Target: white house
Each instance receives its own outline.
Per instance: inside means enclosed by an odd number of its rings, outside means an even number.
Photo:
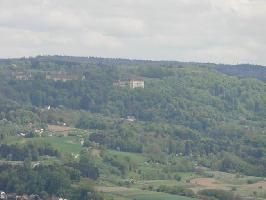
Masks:
[[[1,191],[0,192],[0,200],[7,200],[7,194],[5,192]]]
[[[132,89],[139,88],[144,88],[145,87],[144,82],[143,80],[130,80],[129,83],[130,88],[134,88]]]
[[[112,84],[115,86],[122,87],[129,87],[133,89],[138,88],[144,88],[145,86],[145,84],[143,80],[140,80],[133,79],[125,81],[120,81],[120,80]]]

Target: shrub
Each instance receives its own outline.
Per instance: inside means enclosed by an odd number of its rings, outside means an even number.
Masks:
[[[182,177],[177,174],[175,175],[175,179],[177,182],[181,181]]]
[[[186,196],[191,197],[195,197],[195,193],[190,189],[179,186],[175,186],[171,187],[170,186],[160,185],[158,189],[157,188],[157,192],[163,192],[171,194]]]

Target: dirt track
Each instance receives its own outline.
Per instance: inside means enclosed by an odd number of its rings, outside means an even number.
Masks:
[[[197,178],[190,181],[190,183],[191,183],[202,186],[209,187],[214,187],[218,185],[215,179],[213,178]]]
[[[252,184],[245,185],[246,188],[256,189],[260,188],[261,189],[266,190],[266,181],[259,181],[259,182]]]

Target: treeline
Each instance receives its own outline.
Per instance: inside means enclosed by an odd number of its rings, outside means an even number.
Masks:
[[[88,199],[98,200],[102,200],[104,198],[95,192],[92,186],[88,185],[85,187],[80,186],[73,187],[72,185],[79,181],[80,177],[79,171],[76,171],[75,169],[58,165],[43,166],[43,165],[36,167],[33,169],[26,165],[19,167],[11,167],[7,165],[5,169],[1,169],[0,178],[0,188],[7,192],[11,193],[13,192],[19,194],[37,194],[43,199],[48,199],[48,197],[54,195],[75,200]],[[2,165],[1,168],[5,168]]]
[[[265,140],[263,135],[256,135],[255,131],[251,136],[244,126],[238,125],[230,126],[230,124],[220,126],[213,130],[208,134],[203,134],[196,130],[180,125],[176,125],[165,123],[143,123],[139,122],[131,123],[124,120],[116,120],[97,115],[94,118],[92,114],[83,114],[76,123],[76,128],[89,129],[93,132],[85,139],[85,145],[90,147],[92,142],[97,143],[111,149],[130,152],[143,153],[149,155],[152,161],[164,162],[164,155],[175,155],[192,157],[200,162],[200,164],[217,170],[232,172],[239,172],[250,175],[262,176],[266,174],[265,149]]]
[[[38,161],[40,156],[53,156],[57,157],[61,154],[53,147],[48,143],[43,143],[39,142],[39,143],[34,142],[29,142],[26,144],[13,144],[9,145],[5,144],[0,144],[0,158],[3,158],[7,160],[14,161],[23,161],[27,159],[29,159],[33,161]]]
[[[133,69],[126,73],[138,76],[144,76],[155,77],[146,80],[146,89],[142,90],[140,89],[132,90],[124,88],[117,88],[112,85],[117,78],[117,74],[115,69],[104,68],[100,70],[96,68],[86,73],[87,80],[83,81],[78,81],[58,82],[41,80],[29,81],[2,81],[0,91],[2,96],[16,102],[36,106],[45,106],[50,105],[54,107],[63,106],[67,108],[87,110],[91,112],[123,117],[130,115],[144,121],[161,121],[165,120],[172,123],[179,123],[201,131],[205,131],[222,121],[227,121],[229,119],[239,119],[240,117],[250,119],[262,119],[266,114],[265,84],[258,81],[240,80],[204,70],[186,69],[175,69],[169,72],[169,69],[165,69],[166,77],[160,78],[156,74],[156,70],[163,76],[165,75],[160,72],[164,68],[154,70],[153,68],[144,70]],[[150,76],[146,73],[150,70]]]
[[[234,66],[228,65],[230,66],[224,65],[218,65],[214,67],[216,69],[221,72],[231,75],[237,76],[243,78],[252,78],[261,80],[265,82],[266,82],[266,68],[265,66],[255,65],[251,65],[245,64],[247,65],[242,64],[244,65],[238,65]]]
[[[99,176],[99,170],[93,157],[89,153],[84,151],[81,154],[79,161],[67,160],[55,163],[51,162],[49,163],[41,162],[37,165],[32,165],[30,156],[26,157],[22,165],[12,164],[13,165],[5,164],[0,164],[0,188],[8,193],[27,194],[38,194],[42,199],[46,199],[50,196],[54,195],[60,197],[77,200],[84,199],[102,200],[104,198],[93,190],[93,183],[82,183],[81,178],[97,179]],[[1,146],[1,148],[6,148],[6,146]],[[26,148],[30,151],[30,147]],[[46,152],[45,154],[50,154]]]

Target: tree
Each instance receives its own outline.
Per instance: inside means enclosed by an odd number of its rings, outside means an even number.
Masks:
[[[96,180],[99,176],[99,170],[97,166],[96,167],[96,162],[94,157],[89,153],[85,151],[86,152],[81,152],[80,156],[79,167],[79,168],[81,172],[82,176],[91,178]]]

